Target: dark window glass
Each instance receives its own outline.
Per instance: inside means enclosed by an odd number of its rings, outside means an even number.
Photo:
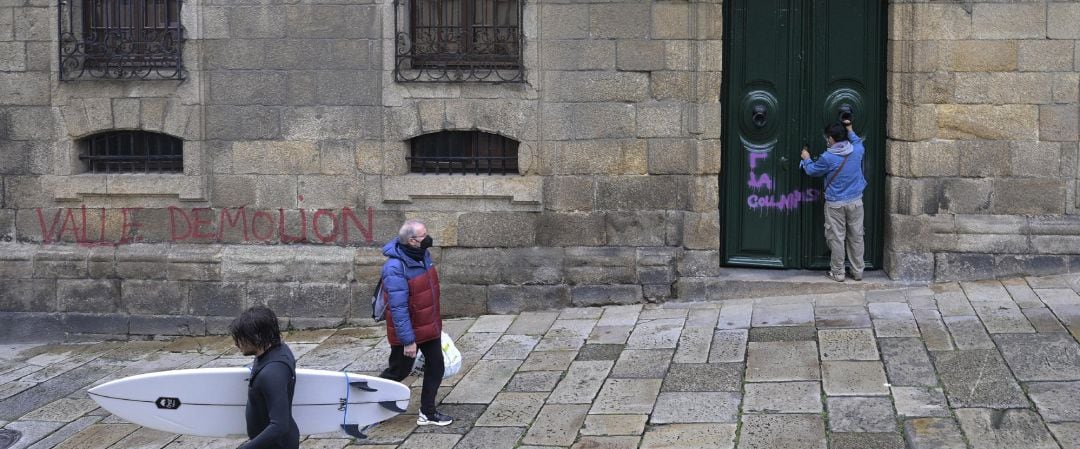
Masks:
[[[87,172],[92,173],[183,173],[183,142],[178,138],[158,133],[135,131],[117,131],[96,134],[83,139],[79,143],[81,151],[79,158],[84,162]]]
[[[105,78],[145,78],[153,75],[160,78],[184,78],[180,59],[183,30],[180,23],[181,0],[60,0],[61,44],[60,48],[61,74],[64,79],[74,79],[82,77]]]
[[[411,141],[411,153],[408,158],[411,172],[429,174],[514,174],[518,173],[517,160],[518,142],[499,135],[475,131],[446,131],[414,137]]]
[[[522,14],[520,0],[398,0],[395,21],[397,29],[397,80],[402,81],[440,81],[523,82],[522,61]]]

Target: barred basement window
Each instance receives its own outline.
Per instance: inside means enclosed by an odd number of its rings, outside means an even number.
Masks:
[[[180,23],[181,0],[59,0],[59,51],[61,79],[68,80],[83,78],[134,79],[156,78],[161,79],[183,79],[185,75],[181,61],[183,29]]]
[[[427,174],[518,174],[517,157],[519,142],[499,135],[475,131],[445,131],[416,137],[411,140],[411,154],[408,158],[411,172]]]
[[[85,163],[86,172],[93,173],[183,173],[183,143],[181,139],[163,134],[139,131],[116,131],[96,134],[83,139],[78,143],[81,151],[79,159]]]
[[[523,82],[522,55],[522,15],[521,0],[395,0],[396,61],[395,76],[398,82]]]

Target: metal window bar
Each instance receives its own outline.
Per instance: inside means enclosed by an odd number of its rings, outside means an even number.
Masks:
[[[183,173],[183,165],[182,140],[163,134],[135,131],[120,131],[103,133],[88,137],[81,142],[82,150],[79,159],[85,163],[87,172],[104,174],[117,173]]]
[[[475,131],[445,131],[419,136],[412,139],[410,154],[407,158],[411,172],[425,174],[467,174],[484,175],[501,174],[518,174],[517,154],[519,142],[499,135]]]
[[[522,0],[395,0],[396,61],[395,76],[398,82],[524,82],[522,34]]]
[[[86,78],[123,79],[183,79],[187,76],[181,60],[184,31],[180,22],[181,0],[59,0],[58,19],[60,74],[62,80]]]

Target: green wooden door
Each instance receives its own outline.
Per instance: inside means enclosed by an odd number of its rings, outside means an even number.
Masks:
[[[807,143],[815,156],[826,149],[821,129],[844,113],[853,114],[857,133],[865,139],[866,153],[863,170],[870,184],[863,197],[866,211],[866,260],[868,269],[881,267],[885,137],[884,132],[885,3],[881,1],[853,0],[730,0],[725,2],[724,89],[724,160],[721,174],[722,259],[726,265],[786,268],[828,268],[828,252],[823,233],[823,179],[807,177],[797,166],[802,145]]]

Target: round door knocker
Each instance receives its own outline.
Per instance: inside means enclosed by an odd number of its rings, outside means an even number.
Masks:
[[[754,126],[760,129],[764,127],[767,123],[767,110],[764,105],[758,104],[753,107],[752,116],[752,122]]]

